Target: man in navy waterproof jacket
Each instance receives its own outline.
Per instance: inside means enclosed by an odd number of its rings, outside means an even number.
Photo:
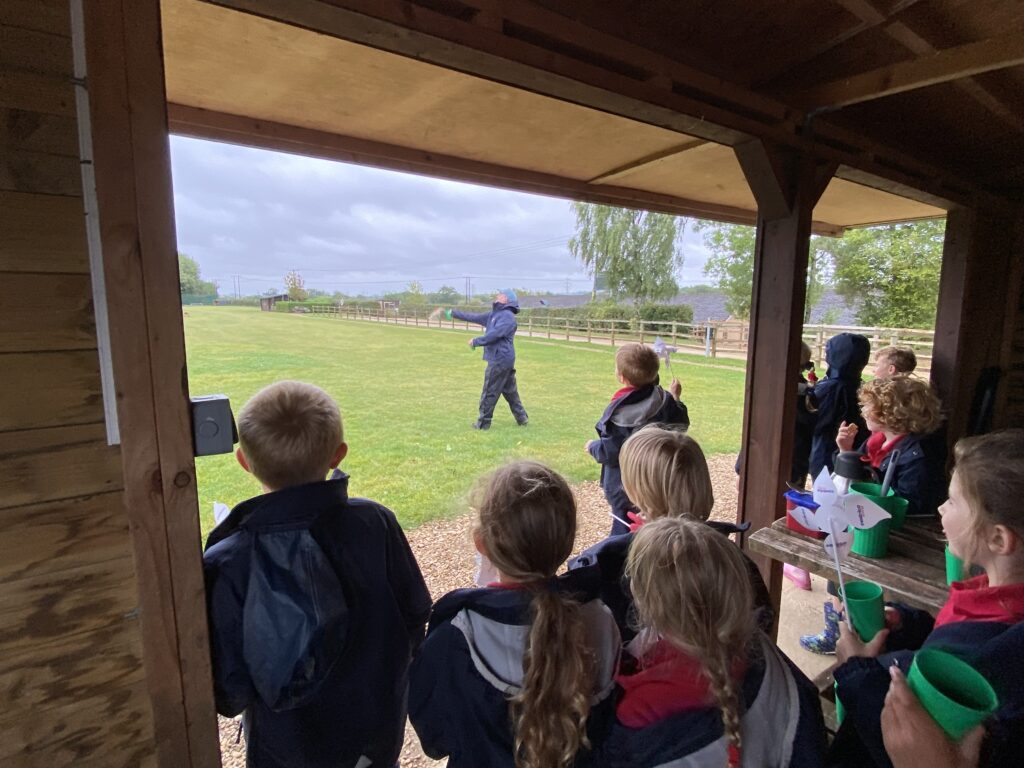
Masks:
[[[870,358],[870,342],[863,334],[841,333],[831,338],[826,344],[825,355],[828,368],[825,377],[815,385],[814,394],[818,410],[812,442],[809,469],[812,480],[817,477],[824,466],[832,473],[837,431],[842,422],[853,423],[858,426],[858,440],[862,442],[867,433],[866,425],[861,415],[857,395],[861,382],[861,375]]]
[[[504,396],[518,425],[523,426],[528,423],[528,416],[519,396],[516,379],[514,337],[517,330],[517,321],[515,315],[520,311],[516,295],[512,289],[504,289],[495,296],[491,311],[484,313],[472,313],[455,310],[450,310],[451,317],[485,326],[484,334],[469,341],[470,348],[484,347],[483,359],[487,364],[480,401],[478,418],[473,426],[477,429],[488,429],[491,424],[494,408],[500,396]]]
[[[408,671],[411,655],[420,644],[431,601],[417,564],[392,511],[372,501],[347,496],[348,476],[336,471],[333,479],[285,488],[242,502],[209,534],[204,559],[217,712],[231,717],[244,711],[248,768],[390,768],[398,763],[405,725]]]

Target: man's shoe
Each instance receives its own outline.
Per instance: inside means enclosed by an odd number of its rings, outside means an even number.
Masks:
[[[836,647],[836,643],[839,637],[839,623],[842,615],[833,606],[831,602],[825,602],[824,607],[825,626],[821,633],[814,635],[805,635],[800,637],[799,642],[804,649],[820,655],[834,655]]]
[[[517,426],[521,427],[525,426],[529,423],[529,419],[525,418],[517,421]]]
[[[490,428],[490,422],[483,422],[477,421],[472,424],[473,429],[480,430],[486,430]]]

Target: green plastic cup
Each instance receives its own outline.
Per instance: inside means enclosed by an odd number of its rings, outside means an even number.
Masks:
[[[837,681],[834,685],[835,711],[836,721],[836,727],[841,726],[843,721],[845,718],[845,708],[842,703],[838,693],[838,685]]]
[[[962,581],[965,577],[965,569],[963,560],[952,553],[947,542],[945,549],[945,564],[947,584],[951,584],[955,581]]]
[[[870,529],[864,529],[854,528],[854,538],[850,551],[861,556],[871,558],[882,558],[886,556],[892,520],[884,520],[879,522]]]
[[[893,530],[899,530],[904,524],[908,507],[908,501],[896,495],[894,491],[890,488],[886,496],[881,496],[881,488],[879,484],[864,482],[855,482],[850,485],[850,492],[858,493],[866,497],[892,515],[891,525]]]
[[[916,655],[907,676],[908,684],[926,710],[951,739],[958,741],[969,731],[995,712],[998,707],[998,699],[991,685],[983,675],[965,662],[949,653],[932,649],[922,649]]]
[[[873,639],[877,632],[885,627],[883,593],[881,587],[873,583],[862,581],[853,581],[845,583],[846,605],[853,625],[862,641],[867,642]]]

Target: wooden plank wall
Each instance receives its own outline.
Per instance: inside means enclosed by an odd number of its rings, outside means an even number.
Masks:
[[[1010,286],[1011,290],[1006,311],[1005,375],[996,416],[996,426],[1024,428],[1024,274],[1024,214],[1017,223],[1017,234],[1011,261],[1014,266],[1011,275]]]
[[[68,0],[4,0],[0,5],[0,278],[4,287],[0,307],[0,367],[5,374],[0,394],[0,764],[26,767],[156,765],[152,713],[143,664],[135,565],[124,505],[121,450],[106,445],[79,168]]]

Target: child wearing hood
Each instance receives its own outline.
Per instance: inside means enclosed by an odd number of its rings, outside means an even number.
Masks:
[[[809,470],[812,478],[816,477],[825,466],[831,474],[834,468],[833,459],[839,427],[845,422],[855,424],[860,428],[860,435],[866,435],[866,426],[861,415],[857,396],[861,381],[861,376],[870,359],[870,342],[863,334],[841,333],[831,338],[826,344],[825,355],[828,367],[825,377],[816,384],[814,392],[817,408],[817,417],[812,438]]]

